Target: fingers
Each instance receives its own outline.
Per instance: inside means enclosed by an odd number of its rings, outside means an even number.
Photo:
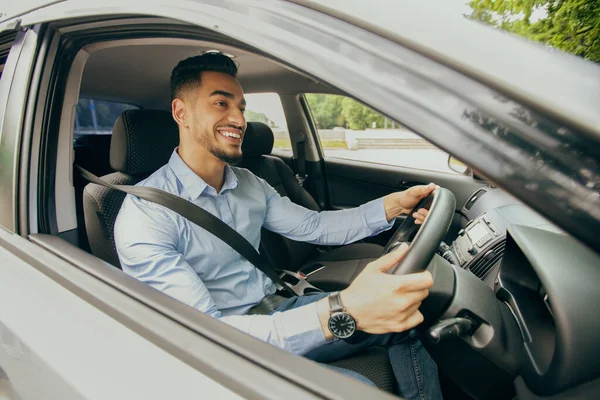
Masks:
[[[393,285],[394,283],[397,292],[404,293],[423,290],[428,289],[433,286],[434,281],[432,276],[429,271],[424,271],[422,272],[404,275],[395,275],[388,277],[392,280],[394,280]]]
[[[429,210],[421,208],[422,209],[420,209],[412,214],[413,218],[415,218],[415,224],[420,225],[424,222],[426,218],[429,213]]]
[[[434,183],[430,183],[427,185],[423,185],[415,186],[414,188],[415,192],[414,194],[420,197],[425,197],[430,194],[433,190],[435,190],[436,186]]]
[[[411,329],[415,327],[424,321],[424,318],[420,311],[417,310],[417,311],[408,317],[401,325],[402,332]]]
[[[429,293],[429,289],[424,289],[422,290],[413,291],[403,294],[398,297],[399,306],[401,311],[408,313],[414,307],[418,308],[423,300],[428,297]]]
[[[420,302],[417,304],[415,304],[406,311],[399,314],[399,319],[393,322],[394,326],[390,329],[396,332],[402,332],[413,328],[423,322],[424,318],[422,314],[419,310],[421,304]]]
[[[400,317],[397,321],[397,323],[408,325],[407,322],[411,320],[415,313],[420,313],[419,308],[421,305],[421,303],[417,303],[419,304],[415,304],[411,307],[407,311],[400,314]],[[402,330],[408,329],[412,327],[414,327],[414,325],[413,325],[408,328],[400,327],[404,329]]]
[[[408,244],[404,243],[393,251],[368,264],[364,269],[369,269],[381,272],[385,272],[387,271],[401,261],[405,254],[408,249]]]

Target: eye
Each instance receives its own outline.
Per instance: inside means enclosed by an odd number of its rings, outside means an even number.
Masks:
[[[243,113],[241,114],[245,114],[246,109],[244,108],[240,108],[240,111]]]
[[[217,101],[215,104],[220,107],[226,107],[227,105],[228,104],[224,101]]]

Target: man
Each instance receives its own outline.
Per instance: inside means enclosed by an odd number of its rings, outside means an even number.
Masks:
[[[290,352],[322,363],[342,358],[366,346],[387,345],[401,396],[408,398],[441,398],[436,367],[414,334],[392,334],[408,331],[423,320],[418,308],[433,282],[429,272],[403,276],[388,275],[384,272],[401,260],[404,250],[395,251],[369,264],[348,288],[339,293],[304,296],[288,299],[269,315],[247,315],[248,311],[277,290],[268,277],[220,240],[167,208],[127,195],[115,224],[115,240],[122,267],[125,272],[161,291],[201,311],[256,337]],[[171,75],[172,115],[179,126],[180,144],[167,164],[138,185],[151,186],[173,193],[193,202],[219,218],[245,237],[255,248],[259,247],[261,226],[293,239],[328,245],[346,244],[390,228],[395,217],[410,210],[434,189],[435,185],[417,187],[376,200],[352,210],[319,213],[305,209],[282,197],[263,180],[244,169],[228,166],[240,160],[246,122],[244,116],[245,102],[242,88],[236,79],[237,67],[230,58],[220,54],[209,53],[181,61]],[[355,329],[371,334],[359,344],[352,345],[341,339]],[[420,209],[415,216],[421,224],[427,212]],[[357,379],[367,380],[350,371],[337,369]],[[333,310],[343,310],[342,317],[333,318]]]

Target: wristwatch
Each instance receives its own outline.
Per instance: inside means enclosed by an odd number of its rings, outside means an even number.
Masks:
[[[328,297],[330,308],[330,316],[328,322],[328,328],[335,338],[346,340],[356,333],[356,322],[352,316],[346,312],[341,300],[339,292],[333,292]]]

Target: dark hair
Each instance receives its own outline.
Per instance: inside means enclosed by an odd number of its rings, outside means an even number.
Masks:
[[[171,94],[171,101],[179,96],[182,90],[195,86],[199,86],[201,82],[201,76],[202,72],[207,71],[221,72],[229,75],[235,78],[237,75],[238,67],[230,57],[220,53],[212,52],[188,58],[179,62],[172,72],[170,80]]]

